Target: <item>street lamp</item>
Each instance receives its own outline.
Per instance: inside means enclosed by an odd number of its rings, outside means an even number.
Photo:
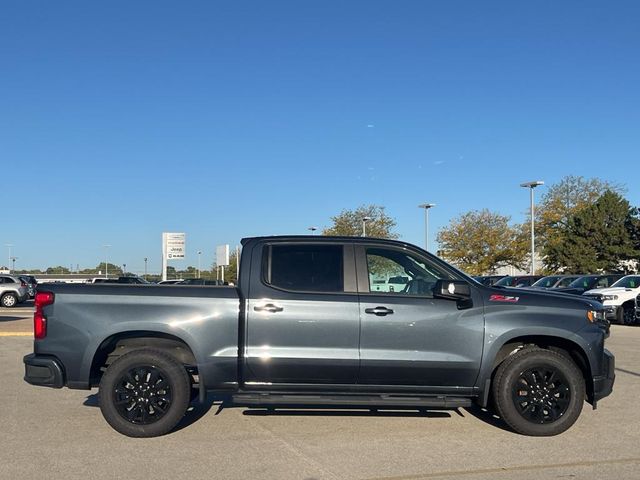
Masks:
[[[531,227],[531,275],[535,275],[535,230],[534,226],[535,222],[534,197],[534,190],[536,187],[544,185],[544,181],[538,180],[520,184],[521,187],[530,189],[530,205]]]
[[[367,216],[366,216],[362,218],[362,237],[366,237],[366,222],[372,220],[372,218]]]
[[[9,250],[9,262],[11,265],[11,260],[13,256],[12,249],[15,246],[12,244],[5,244],[6,248],[7,246]],[[12,273],[12,271],[9,272]]]
[[[15,273],[15,261],[19,258],[12,255],[10,259],[12,263],[11,273]]]
[[[201,257],[202,251],[199,251],[197,252],[198,256],[198,267],[197,278],[200,278],[201,276]]]
[[[426,204],[422,204],[418,205],[418,208],[423,208],[425,212],[425,250],[428,251],[429,249],[429,217],[428,213],[430,208],[432,208],[436,206],[436,204],[432,203],[424,203]]]
[[[109,279],[108,278],[108,248],[109,248],[113,245],[107,244],[103,245],[103,246],[105,249],[105,278]]]
[[[148,259],[146,256],[144,259],[144,278],[146,281],[147,277],[147,265]]]
[[[309,227],[308,228],[308,229],[311,233],[311,235],[315,235],[315,231],[317,230],[317,227],[313,226]]]
[[[126,263],[123,263],[123,276],[126,276]]]

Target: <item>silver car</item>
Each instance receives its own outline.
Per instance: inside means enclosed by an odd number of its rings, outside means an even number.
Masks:
[[[17,277],[9,275],[0,275],[0,306],[9,308],[14,307],[23,302],[29,298],[28,287],[26,282]]]

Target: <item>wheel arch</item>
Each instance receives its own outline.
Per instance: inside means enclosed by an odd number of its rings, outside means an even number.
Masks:
[[[585,383],[587,399],[590,403],[593,401],[594,387],[593,382],[593,377],[588,355],[581,345],[567,338],[551,335],[521,335],[504,341],[498,349],[496,354],[493,359],[491,366],[483,382],[483,394],[480,398],[480,403],[482,407],[486,407],[489,402],[489,396],[493,379],[497,369],[503,361],[512,354],[529,346],[533,346],[554,351],[568,358],[573,361],[582,373]]]
[[[102,369],[112,363],[114,359],[136,349],[145,348],[151,348],[163,351],[172,356],[185,365],[197,368],[197,360],[193,350],[187,342],[178,336],[162,332],[146,330],[134,330],[112,334],[103,340],[93,354],[90,370],[89,381],[91,386],[96,386],[99,382],[102,375]]]

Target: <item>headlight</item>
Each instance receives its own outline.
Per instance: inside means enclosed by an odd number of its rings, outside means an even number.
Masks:
[[[602,299],[605,301],[610,300],[617,300],[618,298],[618,296],[616,295],[603,295]]]
[[[587,318],[590,323],[605,322],[606,320],[604,311],[590,310],[592,311],[587,311]]]

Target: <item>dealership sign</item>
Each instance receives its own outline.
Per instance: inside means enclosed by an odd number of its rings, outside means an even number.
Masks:
[[[169,233],[165,232],[163,235],[163,254],[164,258],[168,260],[175,259],[185,259],[185,233]]]
[[[219,266],[229,266],[229,245],[227,244],[225,245],[220,245],[216,247],[216,264]]]

